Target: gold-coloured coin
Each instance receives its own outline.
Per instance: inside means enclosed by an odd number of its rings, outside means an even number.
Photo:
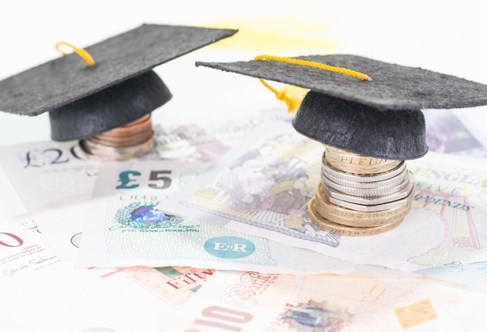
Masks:
[[[323,191],[318,189],[315,195],[315,211],[324,218],[338,224],[356,227],[374,227],[394,223],[404,219],[410,210],[412,205],[411,201],[408,202],[403,206],[397,208],[375,212],[368,212],[356,211],[341,207],[330,203]]]
[[[325,151],[323,155],[323,160],[327,162],[336,169],[346,173],[362,175],[365,174],[378,174],[387,172],[397,167],[402,162],[399,160],[394,160],[379,158],[365,156],[343,150],[329,146],[325,146]]]
[[[380,219],[391,218],[396,215],[401,214],[407,205],[412,203],[413,196],[408,197],[407,203],[401,206],[391,209],[387,209],[379,211],[375,211],[367,212],[354,210],[339,206],[334,204],[330,202],[328,197],[323,189],[321,182],[317,187],[316,196],[322,201],[326,202],[335,209],[334,213],[339,216],[350,219],[364,218],[371,219]]]
[[[397,222],[375,227],[356,227],[341,225],[330,221],[324,218],[317,213],[315,207],[315,198],[312,198],[308,204],[308,213],[310,218],[313,223],[321,229],[330,233],[345,236],[358,237],[375,235],[383,233],[393,229],[400,225],[404,219],[401,219]]]

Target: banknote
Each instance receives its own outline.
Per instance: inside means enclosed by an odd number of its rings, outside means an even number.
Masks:
[[[186,266],[151,267],[145,266],[135,266],[131,267],[117,268],[113,273],[121,272],[122,277],[123,277],[149,292],[155,297],[175,308],[179,308],[183,305],[197,292],[202,288],[209,279],[213,276],[214,270],[207,268],[197,268]],[[107,269],[96,269],[102,271]]]
[[[426,122],[426,141],[430,151],[452,154],[458,154],[479,157],[487,157],[487,137],[484,131],[478,128],[465,114],[462,109],[461,117],[457,115],[454,110],[424,110]]]
[[[29,274],[33,272],[44,268],[60,261],[52,251],[50,251],[38,229],[34,222],[26,214],[15,218],[5,219],[0,222],[0,281],[25,274]]]
[[[417,271],[417,273],[434,278],[445,280],[478,288],[487,292],[487,260],[482,262],[470,263],[455,262],[441,266],[433,267]]]
[[[189,298],[203,287],[209,278],[213,277],[214,270],[206,268],[200,269],[192,267],[178,266],[157,267],[141,266],[136,266],[132,267],[118,268],[116,271],[122,271],[124,276],[155,296],[177,308],[181,307],[187,302]]]
[[[61,143],[55,142],[39,142],[0,148],[1,158],[0,163],[5,169],[6,174],[0,173],[1,192],[0,197],[5,206],[0,212],[0,216],[14,216],[26,212],[20,202],[24,203],[41,228],[51,247],[60,256],[70,259],[76,252],[80,241],[84,215],[75,211],[89,209],[89,204],[98,169],[98,162],[87,160],[76,142]],[[183,161],[210,162],[216,158],[254,129],[260,118],[244,118],[237,122],[218,123],[205,127],[195,124],[184,124],[167,123],[155,127],[154,132],[156,143],[152,152],[140,159],[149,160],[168,160],[177,159]]]
[[[12,322],[22,322],[21,326],[28,330],[39,332],[94,331],[115,331],[119,332],[144,331],[164,331],[168,321],[178,321],[173,316],[176,310],[198,291],[213,274],[214,270],[183,267],[151,268],[147,267],[115,268],[104,269],[94,268],[77,269],[73,267],[73,261],[60,259],[51,251],[35,225],[28,216],[0,220],[0,288],[2,292],[2,301],[0,301],[0,323],[5,316]],[[9,325],[2,325],[2,331],[17,331],[4,328]]]
[[[8,178],[12,183],[21,200],[30,211],[45,210],[62,202],[77,201],[90,198],[96,178],[98,162],[89,160],[76,142],[49,142],[42,142],[22,144],[0,148],[1,157],[0,164],[4,169]],[[154,135],[156,143],[151,153],[141,159],[162,160],[175,159],[179,160],[209,162],[214,160],[242,138],[255,127],[257,119],[246,119],[239,123],[231,123],[227,126],[218,123],[207,129],[195,124],[179,125],[171,124],[155,126]]]
[[[97,162],[87,160],[84,154],[76,143],[72,142],[65,143],[57,142],[38,142],[5,147],[0,148],[1,158],[0,163],[22,202],[31,211],[46,208],[58,203],[72,200],[89,198],[96,178]]]
[[[457,284],[475,288],[480,291],[487,292],[487,261],[481,261],[483,262],[467,263],[457,262],[421,269],[414,272],[414,275],[420,275]],[[381,278],[398,278],[410,276],[412,274],[397,270],[391,269],[374,265],[357,265],[356,270],[349,275],[362,276],[371,276]]]
[[[31,217],[39,228],[39,230],[47,241],[51,250],[59,257],[63,259],[74,259],[78,252],[82,236],[82,232],[87,210],[90,209],[90,200],[84,199],[83,200],[71,201],[60,204],[55,208],[38,210],[30,213]]]
[[[192,123],[184,124],[166,123],[157,125],[154,129],[154,135],[156,143],[153,153],[145,157],[144,159],[178,160],[204,162],[211,162],[219,157],[231,147],[240,142],[244,137],[255,129],[263,118],[272,116],[265,114],[257,118],[244,118],[233,121],[217,122],[207,126]]]
[[[13,187],[4,171],[0,168],[0,202],[2,202],[0,212],[0,218],[8,218],[17,216],[23,214],[28,213],[25,207],[16,193]]]
[[[304,249],[294,248],[262,238],[226,229],[222,220],[187,218],[165,212],[158,207],[162,202],[193,178],[195,173],[201,170],[201,164],[167,161],[134,161],[123,163],[105,163],[100,166],[98,178],[90,207],[86,216],[80,253],[77,261],[79,266],[120,267],[138,265],[157,266],[186,265],[201,268],[247,270],[303,274],[328,272],[333,273],[349,273],[355,268],[355,264],[337,259],[324,257],[317,253]]]
[[[76,251],[75,245],[79,242],[82,217],[78,214],[69,214],[70,210],[87,202],[91,196],[96,178],[98,162],[87,160],[84,154],[75,142],[60,143],[56,142],[38,142],[0,148],[1,157],[0,162],[11,185],[9,189],[1,191],[10,199],[1,201],[7,202],[15,200],[22,201],[23,213],[30,212],[30,218],[35,220],[36,225],[42,229],[42,235],[49,241],[49,249],[53,250],[59,258],[72,258]]]
[[[341,237],[321,230],[309,221],[306,205],[313,195],[319,180],[322,146],[294,132],[289,126],[275,126],[248,138],[245,146],[236,147],[177,194],[161,205],[165,210],[197,218],[217,218],[230,221],[224,227],[299,247],[314,250],[326,255],[351,261],[358,264],[373,264],[409,271],[461,261],[467,263],[487,260],[487,207],[485,198],[487,194],[487,163],[479,159],[468,160],[432,153],[427,157],[410,164],[410,169],[415,173],[416,187],[412,211],[398,228],[383,234],[361,238]]]
[[[458,331],[468,326],[474,330],[478,330],[485,326],[487,319],[482,315],[476,314],[477,309],[485,305],[487,300],[485,295],[468,288],[424,278],[394,278],[382,279],[327,275],[309,276],[262,274],[251,272],[235,272],[219,271],[214,276],[196,296],[189,300],[178,314],[185,318],[188,323],[185,332],[194,331],[343,331]]]

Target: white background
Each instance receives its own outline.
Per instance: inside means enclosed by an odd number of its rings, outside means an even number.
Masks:
[[[57,41],[67,41],[82,47],[145,23],[218,26],[225,22],[228,28],[241,28],[241,32],[234,36],[233,44],[226,47],[206,48],[162,66],[156,70],[174,94],[174,99],[155,113],[155,122],[174,121],[178,122],[209,121],[234,118],[267,107],[284,107],[254,79],[193,66],[195,60],[247,60],[258,54],[294,55],[338,53],[353,53],[391,62],[421,67],[456,75],[487,84],[487,21],[483,1],[343,1],[250,1],[152,1],[146,0],[130,1],[56,1],[52,0],[34,1],[1,1],[0,8],[0,79],[59,56],[53,46]],[[47,115],[32,118],[0,113],[0,146],[49,139],[49,124]],[[487,109],[483,108],[462,111],[486,129]],[[334,47],[300,45],[299,40],[329,41]],[[278,33],[286,40],[277,47],[264,39]],[[245,34],[247,27],[263,30],[262,36]]]

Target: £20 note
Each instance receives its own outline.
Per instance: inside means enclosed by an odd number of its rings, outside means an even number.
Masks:
[[[399,227],[386,233],[362,238],[356,238],[334,235],[320,229],[311,222],[307,214],[307,203],[313,196],[319,180],[322,146],[294,132],[287,126],[276,125],[249,138],[245,145],[233,149],[213,166],[205,171],[189,185],[165,203],[164,207],[170,211],[201,218],[212,216],[224,220],[233,220],[225,225],[234,230],[264,237],[298,247],[314,250],[326,255],[351,261],[358,264],[373,264],[409,271],[461,261],[467,263],[487,260],[487,176],[485,172],[487,164],[478,159],[471,160],[459,159],[452,156],[431,155],[411,164],[410,168],[415,174],[416,188],[412,210]]]

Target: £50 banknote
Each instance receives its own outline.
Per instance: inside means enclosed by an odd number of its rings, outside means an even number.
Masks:
[[[307,203],[313,196],[319,180],[322,146],[294,132],[290,126],[276,126],[264,129],[248,139],[245,144],[233,149],[212,166],[202,173],[179,193],[174,195],[162,205],[168,211],[198,218],[216,218],[233,221],[226,224],[227,228],[267,238],[298,247],[314,250],[327,255],[351,261],[358,264],[373,264],[409,271],[456,262],[470,263],[487,260],[487,163],[479,159],[469,161],[452,156],[432,155],[410,164],[410,169],[415,173],[416,185],[412,210],[401,225],[395,229],[383,234],[361,238],[339,236],[321,230],[311,222],[307,214]]]

